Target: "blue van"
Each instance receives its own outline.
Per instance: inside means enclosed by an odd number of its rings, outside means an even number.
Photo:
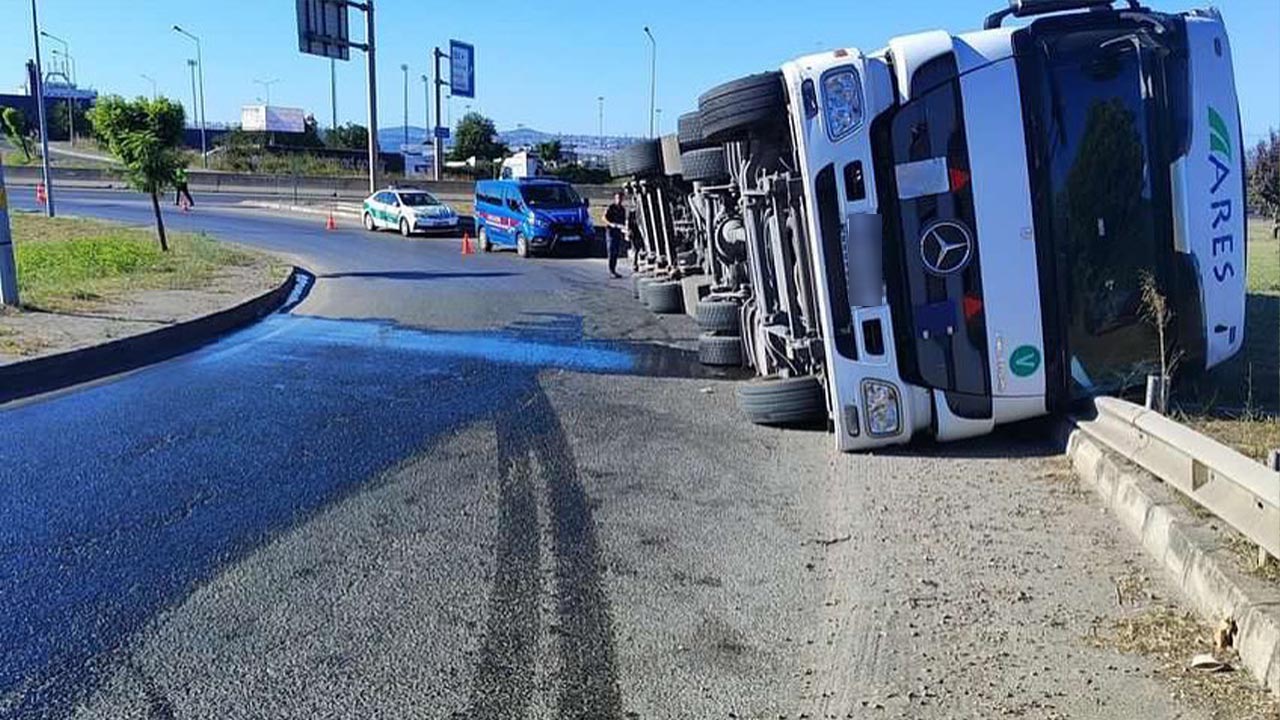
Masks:
[[[522,258],[535,253],[552,253],[558,249],[586,251],[595,233],[586,202],[569,183],[548,177],[477,181],[475,189],[475,220],[478,245],[482,251],[489,251],[496,247],[514,247]]]

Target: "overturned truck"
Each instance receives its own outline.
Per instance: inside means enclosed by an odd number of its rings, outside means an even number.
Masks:
[[[827,422],[843,451],[899,444],[925,432],[943,441],[984,435],[997,425],[1054,412],[1092,394],[1122,392],[1176,354],[1184,368],[1211,368],[1239,352],[1244,333],[1245,215],[1240,122],[1227,33],[1216,9],[1155,13],[1132,0],[1015,0],[987,18],[983,30],[955,35],[940,30],[895,38],[871,54],[850,48],[801,57],[774,71],[737,79],[702,94],[696,115],[683,117],[681,136],[647,146],[652,163],[627,186],[645,215],[645,281],[669,294],[698,274],[697,314],[706,331],[699,351],[709,363],[743,363],[759,377],[739,388],[739,404],[756,423]],[[1169,299],[1173,320],[1159,330],[1144,308],[1144,287]]]

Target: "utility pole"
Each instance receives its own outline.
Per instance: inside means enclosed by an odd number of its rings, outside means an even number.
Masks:
[[[31,1],[36,70],[35,75],[36,86],[33,90],[36,96],[42,149],[42,177],[46,194],[46,215],[51,218],[55,216],[54,197],[52,186],[48,145],[48,136],[47,115],[45,103],[43,74],[40,47],[40,32],[37,11],[36,0]]]
[[[436,119],[435,126],[432,130],[433,138],[433,180],[437,181],[441,179],[443,160],[443,141],[438,130],[441,126],[441,107],[442,101],[441,88],[448,83],[441,78],[441,58],[449,57],[436,46],[433,51],[435,78],[435,95]]]
[[[368,78],[368,144],[370,192],[375,193],[378,188],[378,163],[379,159],[377,119],[375,34],[374,0],[366,0],[363,6],[366,16],[366,51]]]
[[[173,30],[191,39],[195,42],[197,53],[196,61],[199,68],[199,115],[201,142],[202,162],[203,168],[208,169],[208,152],[206,132],[206,123],[207,117],[205,113],[202,52],[201,43],[198,37],[175,24]]]
[[[433,144],[439,140],[434,138],[434,134],[431,130],[430,113],[430,79],[427,74],[422,74],[420,78],[423,84],[424,92],[424,128],[427,128],[427,132],[433,136]],[[424,137],[424,154],[426,141]]]
[[[604,145],[604,96],[598,96],[598,144],[602,149]]]
[[[648,26],[644,26],[643,30],[650,41],[651,45],[651,80],[649,138],[655,137],[656,106],[656,40],[653,35]]]
[[[659,136],[662,131],[661,120],[662,108],[656,108],[655,113],[656,131]]]
[[[331,128],[336,129],[337,125],[336,92],[336,60],[330,57],[331,83],[331,110],[332,114],[331,123]]]

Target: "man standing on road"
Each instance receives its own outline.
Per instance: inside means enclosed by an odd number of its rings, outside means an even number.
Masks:
[[[189,190],[187,173],[185,168],[179,168],[176,173],[174,180],[175,188],[175,205],[183,206],[184,195],[186,203],[185,207],[189,209],[195,205]]]
[[[605,214],[609,273],[613,278],[622,278],[616,269],[618,259],[624,251],[624,232],[626,228],[627,213],[623,203],[623,192],[616,192],[612,203],[607,208]]]

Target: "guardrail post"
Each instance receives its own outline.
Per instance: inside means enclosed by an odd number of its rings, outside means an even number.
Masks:
[[[1269,452],[1267,465],[1272,471],[1280,472],[1280,449],[1274,449]],[[1271,561],[1271,557],[1265,548],[1259,546],[1257,552],[1257,565],[1258,569],[1265,569]]]
[[[1167,401],[1168,397],[1167,384],[1167,377],[1156,375],[1147,375],[1145,403],[1146,408],[1157,412],[1163,415],[1167,410]]]

